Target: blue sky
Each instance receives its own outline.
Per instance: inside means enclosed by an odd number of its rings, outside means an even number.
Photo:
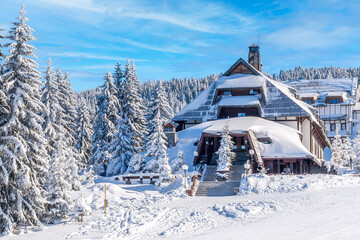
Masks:
[[[119,59],[123,64],[126,58],[134,59],[139,77],[141,81],[162,79],[168,80],[174,77],[201,77],[213,73],[225,72],[240,56],[247,60],[248,46],[257,42],[260,35],[263,70],[271,73],[301,65],[305,67],[337,66],[346,67],[360,67],[360,3],[356,1],[319,0],[287,1],[204,1],[184,0],[180,1],[104,0],[1,0],[0,19],[0,27],[8,29],[17,16],[23,2],[25,3],[30,26],[34,28],[37,41],[32,43],[37,49],[38,60],[42,71],[49,55],[52,59],[54,67],[59,67],[71,73],[73,88],[78,91],[93,88],[102,84],[105,73],[112,70]]]

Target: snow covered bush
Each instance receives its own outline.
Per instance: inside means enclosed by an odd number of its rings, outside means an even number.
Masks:
[[[143,155],[141,154],[134,154],[130,160],[126,174],[131,173],[140,173],[144,171],[145,165],[145,159]]]
[[[178,172],[185,163],[185,155],[183,151],[181,150],[179,150],[177,154],[177,157],[173,160],[171,162],[171,168],[173,173],[174,173]]]
[[[353,150],[354,154],[353,165],[353,169],[360,171],[360,131],[358,131],[356,136],[354,140],[353,141]]]
[[[82,194],[81,194],[79,198],[75,201],[74,208],[74,214],[78,219],[82,219],[82,217],[87,215],[91,212],[91,208],[90,207],[86,202]]]
[[[232,152],[234,144],[230,135],[230,131],[228,122],[227,122],[223,129],[224,133],[221,136],[220,147],[217,153],[219,156],[217,160],[218,165],[217,166],[217,172],[216,174],[218,179],[224,179],[228,178],[228,172],[230,169],[232,161],[235,157],[235,153]]]
[[[341,152],[342,166],[351,167],[352,163],[352,159],[354,159],[354,155],[352,145],[348,136],[347,136],[343,139],[341,147]]]
[[[332,142],[331,148],[332,152],[331,159],[330,161],[335,165],[341,165],[342,161],[341,156],[341,152],[342,142],[341,137],[337,128],[336,129],[336,134],[333,139]]]

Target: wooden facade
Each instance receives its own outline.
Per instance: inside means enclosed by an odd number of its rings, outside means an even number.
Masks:
[[[280,174],[284,173],[291,174],[304,174],[310,172],[310,167],[315,168],[319,168],[322,166],[312,166],[313,160],[311,156],[302,158],[262,158],[260,163],[259,158],[258,160],[255,153],[253,157],[250,156],[249,151],[251,149],[256,150],[256,149],[249,136],[249,132],[241,134],[230,134],[233,138],[234,143],[234,147],[233,151],[236,155],[236,157],[232,163],[236,165],[243,164],[248,160],[252,160],[253,172],[257,173],[260,166],[262,163],[269,174]],[[220,135],[210,134],[203,133],[197,149],[198,155],[194,159],[194,165],[201,164],[216,165],[217,154],[216,153],[220,146]]]
[[[218,113],[218,118],[221,119],[227,118],[240,117],[239,114],[245,114],[242,116],[260,116],[260,108],[258,107],[245,107],[237,106],[239,107],[233,106],[231,107],[220,107]]]

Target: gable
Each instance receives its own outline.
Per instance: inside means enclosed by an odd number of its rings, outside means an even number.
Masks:
[[[223,75],[225,76],[229,76],[235,74],[239,74],[239,73],[243,74],[260,75],[260,73],[252,66],[247,62],[241,58],[231,66]]]
[[[253,74],[253,72],[246,66],[242,63],[238,64],[229,74],[229,76],[235,74],[239,73],[248,74]]]

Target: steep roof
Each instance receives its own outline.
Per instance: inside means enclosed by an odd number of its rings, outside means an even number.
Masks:
[[[255,69],[247,62],[240,58],[228,71],[208,88],[202,92],[199,96],[190,103],[173,118],[174,121],[197,120],[207,121],[216,119],[218,107],[218,103],[210,102],[214,99],[216,91],[220,88],[240,88],[263,87],[264,97],[261,103],[262,114],[261,117],[279,117],[302,116],[310,116],[312,120],[319,123],[318,111],[313,107],[301,101],[300,98],[293,87],[271,79]],[[247,69],[251,69],[253,74],[238,73],[229,75],[232,70],[239,64],[245,65]]]

